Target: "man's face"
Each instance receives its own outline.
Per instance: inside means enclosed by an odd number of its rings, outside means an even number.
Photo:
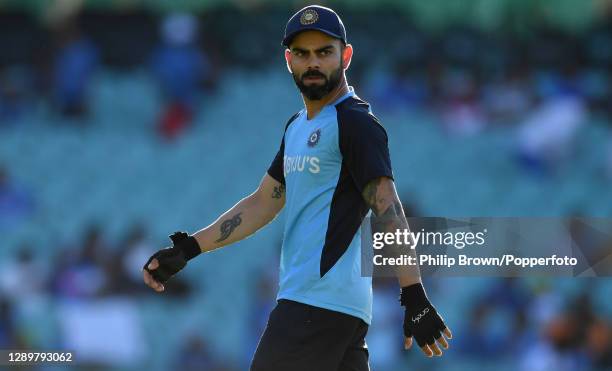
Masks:
[[[318,31],[304,31],[295,36],[290,45],[287,60],[294,80],[297,86],[304,96],[310,100],[320,100],[338,86],[343,75],[342,52],[343,50],[341,41],[323,33]]]

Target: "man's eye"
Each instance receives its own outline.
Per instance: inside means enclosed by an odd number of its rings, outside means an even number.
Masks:
[[[323,50],[325,51],[321,51],[320,54],[320,55],[325,56],[329,55],[330,53],[331,55],[331,51],[327,50]]]

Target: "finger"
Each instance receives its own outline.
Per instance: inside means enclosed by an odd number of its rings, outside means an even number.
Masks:
[[[162,284],[154,280],[151,286],[155,291],[159,292],[163,291],[164,287]]]
[[[165,290],[165,286],[163,284],[156,282],[155,286],[154,288],[156,292],[163,292]]]
[[[433,355],[432,351],[431,350],[427,344],[423,345],[425,346],[420,347],[424,354],[428,357],[432,357]]]
[[[452,334],[449,328],[447,326],[443,331],[444,335],[449,339],[452,339]]]
[[[151,279],[152,283],[152,288],[153,288],[157,291],[163,291],[163,284],[159,282],[153,278]]]
[[[143,268],[143,279],[146,285],[151,286],[151,277],[149,273],[145,270]]]
[[[446,340],[443,336],[438,337],[436,340],[444,349],[448,349],[448,344]]]
[[[158,268],[159,264],[157,259],[155,257],[149,264],[147,267],[148,269],[153,270]]]
[[[162,285],[153,278],[150,273],[145,270],[143,270],[143,274],[145,283],[150,287],[157,291],[160,291],[158,290],[164,286]]]
[[[404,328],[404,334],[405,338],[409,338],[413,337],[413,335],[411,331],[409,330],[411,329]]]
[[[431,344],[429,344],[430,349],[432,350],[434,355],[439,356],[443,355],[442,354],[442,352],[439,348],[435,342]]]
[[[413,342],[413,338],[411,337],[405,337],[404,348],[406,350],[410,349],[412,346]]]

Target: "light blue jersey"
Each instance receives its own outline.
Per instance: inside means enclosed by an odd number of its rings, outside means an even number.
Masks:
[[[349,92],[334,102],[327,105],[311,120],[307,119],[306,109],[302,110],[292,117],[287,124],[280,149],[268,170],[268,174],[286,186],[286,218],[280,264],[280,286],[277,299],[286,299],[348,314],[360,318],[367,323],[371,324],[372,292],[371,277],[361,277],[361,222],[369,210],[362,196],[363,189],[369,181],[382,176],[392,177],[386,132],[372,113],[368,104],[355,95],[353,88],[349,86]]]

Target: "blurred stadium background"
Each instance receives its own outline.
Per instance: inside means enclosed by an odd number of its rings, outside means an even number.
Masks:
[[[198,259],[160,296],[144,288],[140,268],[150,253],[168,244],[167,235],[176,230],[194,231],[206,225],[256,187],[278,147],[285,121],[303,105],[284,64],[280,40],[287,17],[306,3],[300,1],[128,0],[0,0],[0,349],[73,349],[84,370],[246,370],[274,300],[283,216],[251,238]],[[342,15],[356,53],[347,78],[387,127],[398,189],[410,216],[612,216],[612,1],[603,0],[419,0],[325,1]],[[427,360],[417,351],[403,352],[396,282],[376,280],[374,321],[368,336],[372,370],[612,370],[612,283],[611,279],[535,278],[439,278],[426,280],[429,294],[455,333],[451,348],[442,359]]]

